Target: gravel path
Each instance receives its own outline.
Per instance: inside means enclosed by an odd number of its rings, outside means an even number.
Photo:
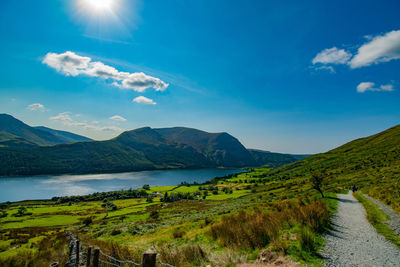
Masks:
[[[338,209],[338,213],[333,216],[333,229],[330,233],[325,235],[326,245],[322,254],[326,260],[326,266],[400,266],[400,250],[394,245],[378,234],[374,228],[369,223],[366,218],[366,214],[362,205],[354,198],[352,194],[345,194],[347,195],[338,194],[339,202]]]
[[[390,218],[387,223],[393,229],[395,234],[398,235],[400,235],[400,215],[396,213],[388,206],[369,196],[365,194],[364,195],[365,197],[379,206],[381,210],[383,210]]]

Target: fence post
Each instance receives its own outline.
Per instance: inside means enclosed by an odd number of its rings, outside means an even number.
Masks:
[[[96,248],[95,250],[94,248],[93,261],[93,267],[98,267],[99,265],[99,254],[100,252],[98,248]]]
[[[87,252],[87,256],[86,267],[89,267],[91,262],[91,256],[92,248],[93,247],[89,246]]]
[[[147,250],[149,251],[144,252],[142,260],[142,267],[155,267],[156,265],[156,258],[157,254],[153,251],[151,250]]]
[[[79,266],[80,256],[80,242],[78,239],[76,242],[76,266]]]
[[[70,242],[69,249],[69,255],[71,256],[73,252],[74,243],[72,242]]]

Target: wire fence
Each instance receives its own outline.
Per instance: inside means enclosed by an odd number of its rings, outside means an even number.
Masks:
[[[92,263],[94,267],[99,267],[100,262],[104,266],[114,266],[119,267],[128,265],[133,266],[142,266],[155,267],[157,263],[160,265],[170,267],[176,267],[170,264],[165,263],[160,260],[157,260],[157,254],[154,252],[145,252],[143,255],[142,263],[138,263],[131,260],[126,260],[118,259],[112,256],[105,253],[96,247],[92,253],[92,246],[88,244],[81,242],[75,234],[70,231],[66,231],[67,236],[71,239],[70,245],[69,258],[67,265],[69,267],[82,266],[79,264],[87,264],[84,266],[88,266]],[[87,253],[83,252],[83,247],[87,247]]]

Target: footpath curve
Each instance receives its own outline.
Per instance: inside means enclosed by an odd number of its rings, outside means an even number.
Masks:
[[[347,194],[337,194],[339,201],[337,214],[333,215],[332,221],[333,225],[333,230],[325,235],[326,244],[321,254],[326,259],[325,266],[400,266],[400,250],[393,244],[388,241],[382,236],[378,234],[373,226],[370,225],[366,218],[366,213],[361,203],[356,200],[351,193]]]

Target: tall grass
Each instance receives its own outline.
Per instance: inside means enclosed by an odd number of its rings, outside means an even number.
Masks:
[[[326,230],[330,223],[330,214],[327,205],[321,200],[317,200],[312,203],[308,205],[302,207],[296,212],[294,211],[298,221],[304,226],[307,226],[315,232],[321,233]]]
[[[196,244],[188,244],[190,245],[179,246],[181,247],[166,246],[160,247],[156,249],[162,261],[173,265],[182,267],[191,266],[203,266],[208,260],[206,253],[202,247]]]
[[[39,243],[34,246],[37,247],[37,252],[33,252],[33,250],[20,250],[16,255],[9,257],[5,259],[0,259],[0,266],[9,267],[16,267],[14,266],[23,267],[33,266],[42,267],[48,267],[51,263],[55,262],[59,262],[60,266],[65,266],[66,260],[64,253],[67,247],[68,242],[63,232],[58,232],[58,233],[44,238],[38,242]]]
[[[277,237],[280,229],[279,220],[275,213],[256,212],[252,213],[246,213],[242,211],[235,215],[227,216],[223,217],[222,222],[215,224],[211,227],[211,234],[214,239],[218,239],[226,246],[233,247],[250,248],[252,249],[264,247],[271,242],[273,238]]]
[[[320,233],[329,227],[330,219],[330,213],[327,206],[323,200],[315,200],[308,204],[298,201],[289,201],[283,202],[276,206],[277,211],[265,212],[259,209],[251,213],[247,213],[242,211],[237,214],[223,217],[222,221],[211,226],[211,235],[215,240],[219,240],[224,246],[248,249],[263,248],[279,237],[280,231],[287,227],[298,225],[303,229],[301,233],[301,238],[305,242],[301,247],[310,250],[314,243],[311,237],[316,233]]]

